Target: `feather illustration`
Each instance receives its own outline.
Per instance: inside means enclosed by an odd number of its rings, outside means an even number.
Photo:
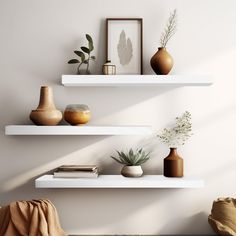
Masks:
[[[119,42],[117,46],[117,49],[120,62],[121,65],[128,65],[130,62],[132,58],[133,54],[133,48],[132,43],[130,39],[131,38],[126,39],[126,34],[124,30],[122,30],[122,32],[120,34]]]

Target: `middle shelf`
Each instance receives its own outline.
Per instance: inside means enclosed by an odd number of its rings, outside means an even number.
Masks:
[[[173,178],[168,178],[161,175],[145,175],[141,177],[137,178],[128,178],[121,175],[101,175],[97,178],[54,178],[53,175],[43,175],[35,180],[35,187],[38,188],[199,188],[204,187],[204,180],[197,178],[191,177]]]
[[[89,125],[75,126],[64,125],[52,126],[46,126],[26,125],[9,125],[5,127],[5,134],[8,135],[148,135],[152,134],[152,130],[150,126],[93,126]]]

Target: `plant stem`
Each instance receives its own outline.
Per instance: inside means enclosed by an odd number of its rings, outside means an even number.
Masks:
[[[88,55],[88,61],[87,66],[86,73],[89,74],[89,66],[90,56],[90,52]]]
[[[78,65],[77,70],[77,74],[80,74],[80,68],[83,63],[82,62]]]

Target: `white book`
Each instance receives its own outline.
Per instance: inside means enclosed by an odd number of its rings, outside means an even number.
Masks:
[[[73,172],[72,171],[70,172],[54,172],[54,178],[97,178],[98,176],[98,172],[81,172],[77,171]]]
[[[97,171],[98,169],[99,168],[95,165],[63,165],[59,167],[58,167],[57,171]]]

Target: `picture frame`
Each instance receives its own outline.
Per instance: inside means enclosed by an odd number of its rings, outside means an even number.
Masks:
[[[122,74],[126,75],[131,74],[143,74],[143,18],[106,18],[106,61],[110,60],[116,67],[116,74]]]

